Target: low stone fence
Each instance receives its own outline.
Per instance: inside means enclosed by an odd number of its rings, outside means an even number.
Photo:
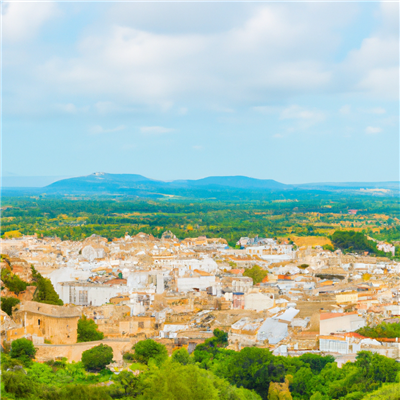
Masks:
[[[124,353],[130,351],[132,347],[137,341],[137,339],[104,339],[104,340],[80,343],[60,345],[40,344],[34,345],[38,350],[36,354],[36,361],[42,362],[54,359],[58,357],[66,357],[69,362],[76,361],[76,362],[81,361],[82,353],[102,343],[113,348],[113,359],[116,361],[121,361]]]

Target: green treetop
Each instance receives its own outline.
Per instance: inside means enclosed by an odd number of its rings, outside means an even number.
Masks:
[[[87,342],[92,341],[101,340],[104,338],[104,334],[98,330],[96,323],[92,320],[83,315],[81,319],[79,319],[78,324],[77,332],[78,336],[77,342]]]

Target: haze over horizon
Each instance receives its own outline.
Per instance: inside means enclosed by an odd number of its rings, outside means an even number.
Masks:
[[[88,175],[96,171],[139,174],[157,180],[196,179],[212,176],[242,175],[260,179],[273,179],[281,183],[399,181],[399,3],[168,3],[4,3],[3,7],[3,111],[2,160],[3,176],[68,177]]]
[[[76,176],[20,176],[13,174],[7,174],[7,171],[2,177],[2,186],[5,187],[25,188],[32,187],[45,187],[55,182],[60,181],[65,179],[83,177],[97,174],[100,172]],[[349,183],[384,183],[393,182],[394,181],[382,181],[373,182],[369,181],[359,182],[351,182],[353,181],[344,182],[279,182],[272,178],[256,178],[254,179],[270,180],[287,185],[316,184],[320,184],[333,183],[331,184],[342,183],[344,184]],[[176,181],[180,181],[193,180],[186,178],[179,178],[168,180],[156,179],[150,176],[142,175],[146,178],[156,181],[164,182],[166,183]],[[215,176],[200,177],[199,180],[206,178],[215,177]],[[241,177],[239,176],[222,176],[225,177]],[[254,178],[245,176],[245,178]]]

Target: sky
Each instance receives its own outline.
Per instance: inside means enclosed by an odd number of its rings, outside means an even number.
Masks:
[[[286,183],[399,181],[399,4],[395,2],[236,2],[28,2],[2,2],[2,176],[79,176],[99,172],[140,174],[150,178],[163,180],[203,178],[207,176],[242,175]]]

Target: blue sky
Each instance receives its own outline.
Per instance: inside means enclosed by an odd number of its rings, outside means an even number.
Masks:
[[[25,2],[21,3],[3,3],[3,105],[2,166],[4,176],[78,176],[100,171],[115,173],[135,173],[162,180],[197,178],[213,175],[244,175],[290,183],[341,181],[386,181],[399,179],[399,3],[295,3],[188,3],[94,3]]]

